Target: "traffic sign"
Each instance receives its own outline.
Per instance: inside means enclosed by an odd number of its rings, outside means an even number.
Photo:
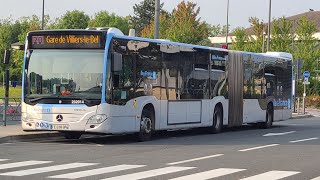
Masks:
[[[305,77],[303,83],[303,84],[307,85],[310,84],[309,79],[308,77]]]
[[[308,71],[304,71],[303,75],[305,79],[306,78],[309,78],[310,76],[310,72]]]

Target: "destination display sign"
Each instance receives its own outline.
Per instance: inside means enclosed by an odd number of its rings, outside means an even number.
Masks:
[[[30,48],[33,49],[86,49],[94,49],[103,48],[102,43],[103,45],[103,42],[100,34],[47,34],[45,35],[39,34],[35,35],[31,35],[31,36],[29,40]]]

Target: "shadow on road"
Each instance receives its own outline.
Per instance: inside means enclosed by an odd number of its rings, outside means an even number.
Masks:
[[[219,134],[210,134],[206,128],[190,129],[186,130],[172,131],[163,131],[157,132],[153,135],[153,139],[151,141],[143,142],[137,142],[137,138],[135,134],[123,135],[83,135],[80,139],[76,140],[67,140],[63,138],[55,139],[50,140],[38,141],[38,143],[53,143],[76,144],[88,144],[111,145],[129,144],[142,145],[213,145],[242,144],[245,142],[235,141],[235,139],[244,138],[244,139],[249,138],[253,136],[260,137],[264,134],[285,129],[289,126],[285,125],[276,125],[269,129],[260,129],[255,127],[251,125],[245,125],[240,127],[234,128],[224,128],[223,132]],[[244,141],[247,143],[249,141]]]

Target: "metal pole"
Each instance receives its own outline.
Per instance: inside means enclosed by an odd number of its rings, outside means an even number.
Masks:
[[[9,92],[9,67],[6,68],[6,72],[5,87],[5,99],[4,106],[3,117],[3,121],[4,119],[3,125],[6,126],[7,117],[6,116],[8,104]]]
[[[305,114],[305,109],[306,105],[305,105],[306,91],[306,84],[304,84],[304,88],[303,99],[303,114]]]
[[[154,35],[154,39],[159,39],[159,31],[160,15],[160,0],[155,0],[155,17],[154,21],[155,23],[154,27],[155,27]]]
[[[267,47],[267,51],[271,50],[270,49],[270,35],[271,29],[270,31],[271,26],[270,28],[271,18],[271,0],[269,0],[269,12],[268,27],[268,34]]]
[[[229,0],[227,0],[227,13],[226,28],[226,44],[228,48],[228,37],[229,25],[229,21],[228,23],[229,19]]]
[[[42,31],[44,28],[44,0],[43,1],[42,6],[43,4],[42,9]]]
[[[262,49],[262,53],[264,53],[265,45],[265,34],[263,30],[263,35],[262,33],[263,37]]]

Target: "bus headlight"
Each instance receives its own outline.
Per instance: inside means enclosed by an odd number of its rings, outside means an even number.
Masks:
[[[90,117],[87,124],[99,124],[103,122],[107,119],[107,116],[105,115],[101,115],[97,114],[99,115],[95,115],[91,117]]]

